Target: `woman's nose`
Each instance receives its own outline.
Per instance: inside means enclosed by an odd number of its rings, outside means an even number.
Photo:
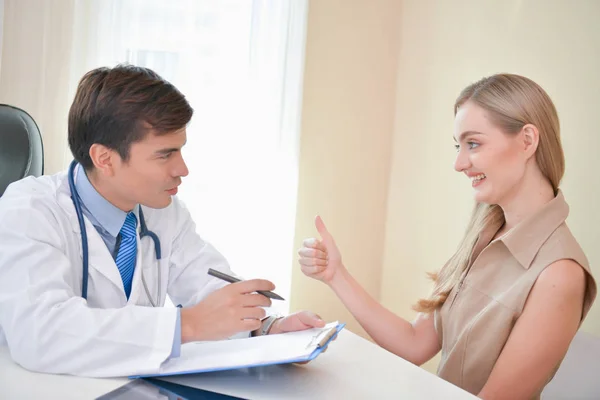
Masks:
[[[454,163],[454,169],[458,172],[462,172],[470,167],[471,165],[468,155],[465,151],[461,150],[459,150]]]

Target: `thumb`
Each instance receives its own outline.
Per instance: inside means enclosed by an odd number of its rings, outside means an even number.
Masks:
[[[330,234],[325,225],[321,217],[317,215],[315,219],[315,224],[316,228],[322,239],[333,239],[332,235]]]
[[[311,312],[302,312],[298,314],[299,321],[300,320],[304,325],[308,326],[313,327],[321,327],[325,326],[325,323],[318,315]]]

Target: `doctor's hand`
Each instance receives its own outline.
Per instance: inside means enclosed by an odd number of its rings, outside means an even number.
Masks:
[[[255,293],[260,290],[265,291],[275,290],[275,285],[270,281],[259,279],[253,279],[230,284],[210,294],[203,301],[192,307],[181,309],[181,323],[182,343],[193,341],[216,340],[225,339],[239,332],[256,330],[261,327],[261,319],[265,317],[266,313],[262,307],[267,307],[271,306],[271,300],[263,295]]]
[[[303,273],[312,278],[320,280],[329,285],[337,274],[345,268],[342,263],[340,252],[335,242],[333,237],[329,232],[320,216],[317,216],[315,220],[316,227],[321,239],[315,238],[309,238],[304,240],[303,245],[298,251],[300,265]]]

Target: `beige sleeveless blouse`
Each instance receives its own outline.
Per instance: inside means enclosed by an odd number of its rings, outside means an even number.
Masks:
[[[474,260],[461,281],[449,295],[444,305],[435,312],[435,325],[442,348],[441,359],[438,370],[438,376],[474,394],[478,394],[486,382],[512,330],[523,309],[530,290],[540,274],[547,266],[560,259],[573,259],[587,271],[587,284],[583,307],[582,322],[596,297],[596,284],[593,278],[585,255],[565,223],[569,209],[560,190],[556,197],[533,216],[523,221],[502,237],[491,241],[500,227],[493,227],[481,235],[474,249]],[[540,398],[538,393],[534,398]]]

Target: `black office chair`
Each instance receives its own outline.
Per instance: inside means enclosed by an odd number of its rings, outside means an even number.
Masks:
[[[10,105],[0,104],[0,196],[2,196],[8,185],[27,176],[39,176],[43,174],[44,165],[43,144],[40,132],[38,127],[34,120],[28,113],[21,109]]]

